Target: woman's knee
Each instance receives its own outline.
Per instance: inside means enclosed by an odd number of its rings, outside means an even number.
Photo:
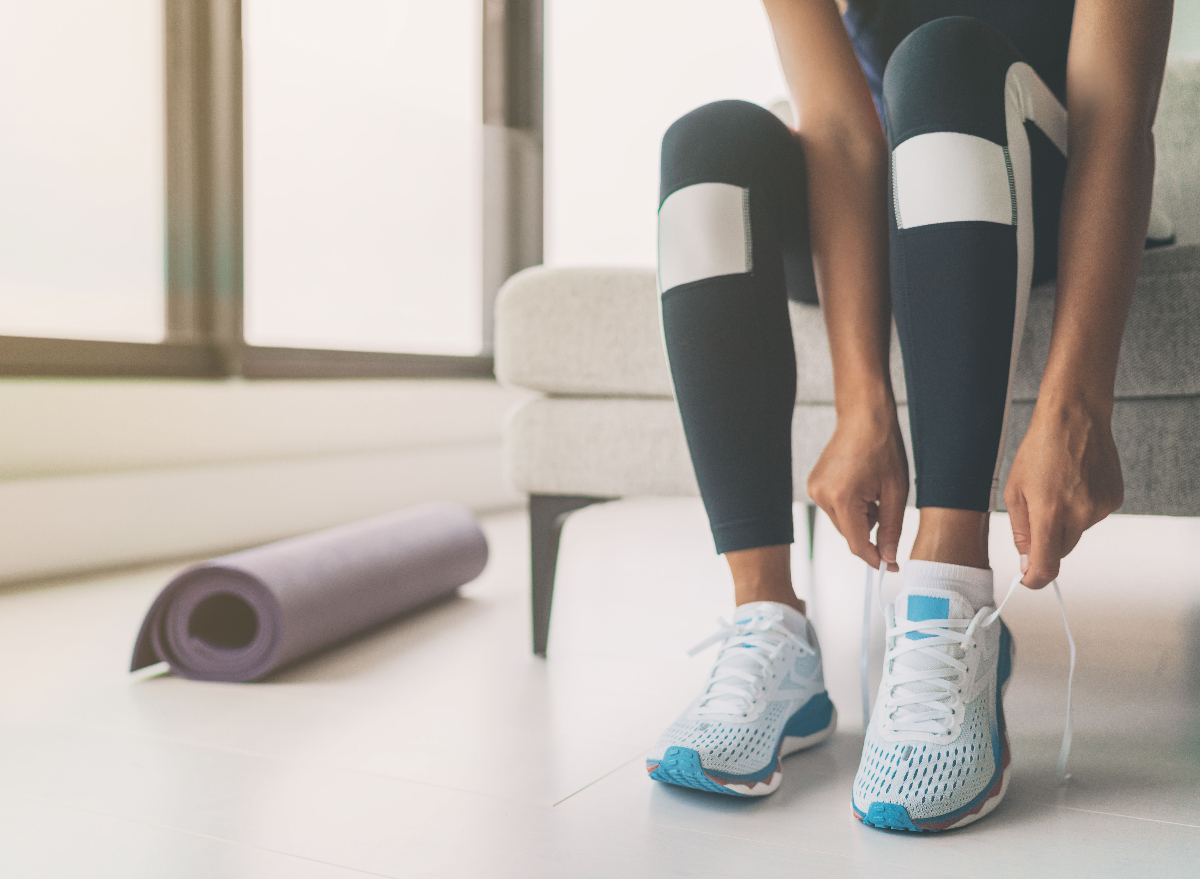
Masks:
[[[925,132],[950,130],[976,135],[1003,144],[1006,140],[1003,105],[1005,80],[1010,66],[1023,58],[1015,46],[994,27],[978,19],[960,16],[936,19],[916,29],[904,39],[892,54],[884,74],[883,93],[889,140],[893,147],[908,137]]]
[[[771,155],[780,153],[792,135],[782,121],[760,105],[738,100],[723,100],[702,106],[686,114],[671,125],[663,136],[660,201],[676,189],[700,181],[716,181],[747,185],[756,168],[769,163]]]

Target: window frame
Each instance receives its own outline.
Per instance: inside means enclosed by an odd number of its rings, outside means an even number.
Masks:
[[[494,299],[503,281],[518,270],[542,262],[542,212],[543,0],[478,0],[482,5],[483,268],[480,281],[483,312],[481,354],[470,356],[254,346],[246,344],[243,331],[244,278],[242,0],[163,0],[163,38],[165,113],[165,338],[160,344],[0,335],[0,376],[53,376],[287,379],[314,378],[482,378],[495,376],[491,345]]]

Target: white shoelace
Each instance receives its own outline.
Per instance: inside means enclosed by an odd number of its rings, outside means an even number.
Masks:
[[[954,721],[954,696],[962,693],[962,677],[969,670],[963,658],[976,633],[977,624],[983,615],[982,611],[971,619],[954,619],[907,621],[888,628],[886,640],[894,645],[886,652],[885,663],[891,670],[889,691],[881,706],[890,728],[894,732],[917,732],[948,736]],[[927,663],[925,668],[910,667],[897,663],[898,659],[908,653],[917,653]],[[918,630],[925,636],[918,640],[902,637]],[[935,649],[951,645],[951,650]]]
[[[719,652],[710,677],[708,686],[697,708],[697,715],[716,717],[745,717],[751,712],[759,695],[765,691],[765,673],[787,643],[795,643],[805,655],[815,655],[815,650],[785,625],[782,617],[760,617],[744,622],[730,623],[718,617],[718,630],[688,651],[688,657],[693,656],[715,643],[725,642]]]
[[[994,612],[985,616],[982,611],[970,620],[926,620],[902,623],[889,629],[886,634],[888,641],[896,640],[896,645],[887,651],[884,666],[893,668],[891,690],[884,704],[894,728],[899,731],[930,732],[939,733],[950,725],[952,696],[959,692],[958,679],[967,667],[949,651],[930,649],[950,645],[964,647],[971,642],[978,627],[993,625],[1022,580],[1019,574],[1013,578],[1006,596]],[[876,578],[874,571],[868,568],[865,587],[860,666],[864,729],[869,726],[871,708],[868,673],[872,593],[882,615],[881,590],[887,566],[882,562]],[[1058,583],[1055,579],[1051,584],[1059,606],[1070,650],[1070,665],[1067,690],[1065,723],[1057,770],[1064,782],[1070,777],[1066,770],[1072,739],[1072,702],[1076,649]],[[909,651],[923,651],[923,655],[933,659],[938,667],[923,669],[896,668],[893,660]],[[932,636],[918,640],[900,639],[902,635],[918,630]]]

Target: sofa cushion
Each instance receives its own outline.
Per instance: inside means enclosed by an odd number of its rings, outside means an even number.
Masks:
[[[667,399],[534,397],[516,407],[505,430],[505,465],[508,478],[518,491],[534,494],[590,495],[599,497],[694,496],[698,493],[679,416],[673,401]],[[1114,432],[1125,476],[1124,513],[1189,516],[1200,516],[1200,427],[1200,398],[1194,397],[1119,400],[1114,409]],[[797,406],[793,422],[793,493],[796,501],[807,501],[805,479],[835,427],[835,412],[830,404]],[[1032,401],[1013,404],[1001,478],[1002,484],[1030,420]],[[900,421],[913,472],[907,413],[901,406]],[[909,504],[915,501],[915,492],[910,490]]]
[[[677,408],[670,399],[536,397],[516,406],[504,431],[505,465],[507,477],[517,490],[525,493],[587,495],[606,497],[647,496],[695,496],[699,494]],[[807,475],[833,430],[835,417],[832,405],[797,407],[793,427],[794,473]],[[802,475],[795,484],[795,499],[806,500]],[[907,419],[903,420],[907,446]]]
[[[631,268],[558,268],[534,267],[514,276],[501,290],[496,309],[496,375],[502,382],[547,393],[586,396],[673,397],[673,392],[662,338],[654,269]],[[817,306],[790,303],[791,319],[797,360],[798,402],[832,402],[832,373],[823,319]],[[899,357],[893,356],[893,379],[901,388],[903,380]]]
[[[577,396],[672,397],[672,389],[661,337],[654,271],[650,269],[533,267],[511,278],[501,292],[496,311],[496,370],[501,382],[546,393]],[[1123,343],[1117,377],[1117,396],[1126,398],[1200,394],[1200,256],[1200,244],[1154,249],[1145,254]],[[818,307],[792,303],[790,312],[797,360],[797,403],[832,403],[832,371],[823,318]],[[1034,400],[1048,351],[1054,308],[1054,284],[1036,287],[1032,294],[1014,389],[1014,400]],[[898,401],[906,400],[898,344],[892,339],[892,378]]]
[[[1172,61],[1166,68],[1154,131],[1156,151],[1154,194],[1156,204],[1172,222],[1178,243],[1200,243],[1200,61],[1186,61]]]

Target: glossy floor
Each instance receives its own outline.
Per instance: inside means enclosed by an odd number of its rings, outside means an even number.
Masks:
[[[730,586],[695,501],[646,500],[590,508],[574,515],[565,532],[548,661],[529,655],[526,519],[516,512],[487,519],[492,563],[462,595],[255,685],[224,685],[124,673],[141,614],[178,565],[0,590],[0,875],[7,877],[387,877],[936,876],[1195,876],[1200,874],[1200,571],[1200,521],[1115,518],[1088,532],[1060,579],[1079,647],[1072,780],[1060,786],[1054,771],[1065,702],[1067,647],[1054,597],[1021,590],[1005,612],[1018,644],[1016,675],[1007,700],[1015,770],[1008,797],[991,817],[963,831],[923,836],[867,829],[850,818],[849,791],[862,741],[857,675],[863,572],[825,521],[819,522],[814,583],[803,558],[794,567],[822,636],[831,693],[841,712],[841,729],[830,743],[787,760],[781,790],[762,801],[742,801],[651,783],[642,769],[643,753],[705,678],[710,654],[687,660],[685,653],[730,607]],[[997,580],[1006,585],[1016,560],[1000,515],[992,538]]]

